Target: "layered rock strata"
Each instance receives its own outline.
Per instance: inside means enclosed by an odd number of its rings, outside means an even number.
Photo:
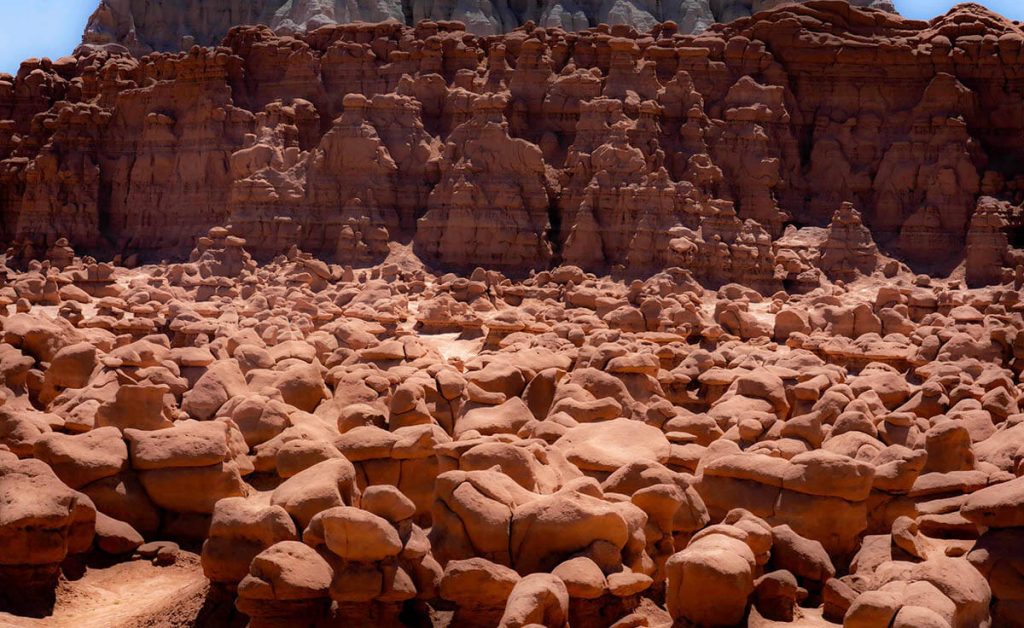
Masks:
[[[675,21],[683,33],[700,33],[716,22],[726,22],[777,6],[781,0],[676,0],[663,6],[629,0],[602,3],[549,0],[527,7],[501,0],[468,5],[450,1],[436,2],[394,0],[346,2],[335,0],[246,0],[231,2],[224,0],[188,0],[184,2],[132,0],[100,0],[85,29],[84,41],[88,43],[117,43],[140,55],[150,52],[186,50],[193,44],[215,45],[232,26],[240,24],[267,24],[283,35],[310,32],[324,26],[347,23],[389,21],[411,24],[423,19],[463,21],[469,32],[478,35],[493,35],[507,32],[528,22],[547,27],[559,27],[571,31],[582,30],[597,23],[622,24],[645,30],[662,21]],[[895,13],[892,0],[848,0],[852,6],[876,8]]]
[[[1020,194],[1020,74],[1023,34],[1018,26],[972,4],[926,23],[826,0],[760,12],[693,36],[665,22],[645,33],[625,24],[591,26],[577,33],[529,24],[502,36],[475,36],[463,22],[431,21],[330,26],[291,37],[260,27],[235,27],[218,47],[133,57],[116,47],[85,43],[72,58],[27,61],[16,76],[0,79],[0,217],[13,257],[37,258],[63,240],[80,251],[105,256],[182,257],[209,227],[228,223],[263,261],[295,247],[322,258],[356,264],[381,261],[391,242],[413,242],[420,257],[439,268],[469,271],[478,264],[522,275],[564,261],[595,271],[648,275],[670,266],[688,266],[701,281],[721,284],[740,279],[764,289],[815,284],[816,261],[832,279],[873,272],[872,245],[920,270],[947,270],[966,258],[1016,266],[1006,246],[1017,241]],[[784,237],[787,228],[825,227],[839,209],[827,240],[798,237],[817,250],[805,260]],[[982,208],[996,207],[1006,221],[974,218],[983,197]],[[971,283],[1000,280],[998,272],[971,270]]]

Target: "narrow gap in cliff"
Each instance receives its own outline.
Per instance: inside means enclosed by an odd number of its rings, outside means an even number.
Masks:
[[[793,210],[787,210],[787,212],[789,219],[783,222],[782,227],[783,231],[790,226],[792,226],[799,230],[800,229],[809,226],[813,226],[807,224],[801,220]],[[804,197],[802,207],[807,207],[810,201],[810,197]]]
[[[98,185],[96,209],[97,213],[97,224],[98,232],[103,240],[106,240],[106,244],[111,247],[115,244],[110,240],[109,235],[111,209],[112,187],[112,182],[101,177]],[[100,245],[105,244],[100,241]]]
[[[559,210],[558,195],[551,194],[548,208],[549,222],[549,226],[547,236],[552,248],[552,266],[561,264],[562,245],[560,239],[562,218]]]
[[[411,26],[415,26],[413,19],[412,4],[412,0],[402,0],[402,9],[406,25]]]
[[[714,18],[715,22],[721,22],[722,20],[721,16],[723,12],[719,0],[710,0],[709,4],[709,8],[711,11]]]
[[[1024,248],[1024,225],[1018,224],[1011,224],[1011,226],[1007,228],[1006,232],[1010,246],[1014,248]]]
[[[814,124],[805,125],[797,132],[799,157],[805,176],[811,164],[811,159],[814,143]]]

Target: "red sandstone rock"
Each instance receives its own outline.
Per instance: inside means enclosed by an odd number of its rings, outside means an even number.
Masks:
[[[469,34],[484,22],[332,26],[293,38],[253,26],[233,29],[220,48],[133,59],[115,46],[82,48],[74,61],[28,63],[18,77],[0,78],[0,199],[9,250],[0,285],[0,554],[3,610],[15,607],[5,591],[28,590],[50,604],[68,555],[100,551],[105,561],[201,542],[203,573],[258,627],[300,623],[390,626],[451,612],[453,626],[740,624],[821,613],[850,625],[1009,626],[1020,611],[1020,480],[1024,464],[1020,377],[1024,364],[1018,197],[1013,81],[1022,41],[1018,27],[971,6],[926,24],[819,0],[765,11],[693,37],[666,23],[643,35],[621,23],[569,32],[534,24],[493,39]],[[110,265],[87,256],[117,254]],[[901,81],[878,78],[897,67]]]
[[[13,258],[48,257],[57,269],[74,265],[74,251],[183,254],[194,236],[225,223],[265,260],[294,246],[345,263],[379,262],[388,256],[388,241],[414,238],[420,255],[429,262],[463,270],[482,265],[524,273],[560,257],[592,269],[650,273],[670,265],[689,266],[700,279],[722,283],[736,279],[775,290],[782,284],[770,242],[781,235],[784,220],[821,225],[844,201],[855,204],[872,236],[840,217],[822,251],[822,268],[830,277],[848,279],[842,259],[866,273],[874,268],[871,243],[924,269],[957,261],[935,251],[969,251],[971,283],[1001,281],[1002,274],[978,266],[1015,265],[1001,243],[999,218],[971,220],[976,211],[1012,218],[996,201],[978,203],[982,193],[1015,203],[1015,174],[997,157],[1017,150],[1003,121],[1012,97],[987,87],[988,57],[997,76],[1013,77],[1020,30],[977,9],[962,9],[929,24],[814,1],[742,18],[696,38],[674,35],[680,25],[657,27],[647,39],[631,28],[587,29],[571,36],[558,27],[562,18],[511,33],[500,47],[486,44],[475,20],[411,27],[382,24],[375,44],[361,38],[360,27],[339,25],[292,39],[258,28],[234,29],[224,46],[133,58],[92,44],[81,48],[77,66],[32,65],[13,79],[12,91],[30,93],[11,106],[12,141],[0,149],[7,173],[0,184]],[[153,14],[153,41],[132,24],[131,9],[112,5],[98,11],[85,39],[95,43],[128,37],[134,50],[178,48]],[[231,19],[279,19],[254,7],[250,13],[187,18],[200,42],[212,45]],[[905,64],[909,67],[894,97],[885,99],[871,67]],[[852,23],[864,24],[872,53],[832,55],[821,51],[841,49]],[[962,24],[976,18],[1000,44],[982,50]],[[810,269],[798,264],[782,271],[792,282],[812,286]],[[32,299],[47,294],[26,285]],[[501,19],[501,31],[520,22]],[[808,77],[827,77],[824,89]],[[48,125],[29,123],[37,113]]]

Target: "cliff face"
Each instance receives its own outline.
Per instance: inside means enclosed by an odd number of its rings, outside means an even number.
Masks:
[[[787,225],[824,227],[844,203],[851,203],[880,249],[921,269],[962,259],[965,246],[977,247],[976,259],[999,257],[1007,239],[984,225],[1013,223],[1024,177],[1024,35],[1018,27],[976,5],[964,5],[928,24],[831,0],[783,7],[712,28],[700,36],[683,35],[667,24],[642,35],[624,24],[569,33],[559,28],[524,27],[503,36],[477,37],[453,22],[389,23],[334,26],[291,38],[260,27],[234,27],[219,47],[134,57],[106,46],[83,46],[75,58],[26,62],[17,75],[0,81],[0,208],[4,238],[19,250],[45,250],[63,235],[78,249],[100,254],[185,255],[196,235],[228,222],[262,258],[296,246],[323,257],[349,262],[379,259],[392,239],[411,240],[422,258],[444,268],[486,266],[520,273],[564,260],[594,270],[656,271],[667,266],[685,266],[706,281],[724,282],[738,277],[763,286],[798,277],[803,268],[777,259]],[[968,238],[978,199],[984,195],[991,213],[1006,215],[977,223]],[[864,239],[860,228],[836,230]]]
[[[546,0],[534,3],[494,0],[467,3],[445,0],[100,0],[98,7],[90,19],[84,35],[84,43],[120,43],[139,56],[148,52],[187,50],[192,44],[217,45],[232,26],[243,24],[266,24],[282,35],[308,32],[325,25],[392,20],[411,25],[423,19],[462,21],[468,32],[477,35],[493,35],[507,32],[530,21],[542,27],[559,27],[569,31],[578,31],[601,23],[630,25],[644,32],[662,21],[675,20],[681,33],[700,33],[715,22],[726,22],[797,0],[671,0],[664,2],[637,0]],[[896,12],[891,0],[849,0],[852,5]]]

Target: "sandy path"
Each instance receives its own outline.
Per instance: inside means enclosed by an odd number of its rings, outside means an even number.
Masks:
[[[196,556],[184,555],[178,564],[167,567],[156,567],[146,561],[130,561],[103,568],[90,568],[79,580],[63,582],[57,592],[57,604],[52,615],[42,619],[31,619],[0,613],[0,627],[95,628],[140,628],[144,626],[163,627],[191,626],[203,605],[208,585]]]
[[[829,622],[822,617],[822,608],[801,608],[797,609],[793,622],[778,622],[765,619],[753,608],[748,621],[748,628],[842,628],[840,624]]]
[[[422,342],[435,348],[446,361],[455,358],[465,362],[478,355],[483,347],[484,337],[473,339],[462,339],[460,332],[430,334],[416,331],[417,338]],[[412,334],[417,322],[416,318],[419,312],[421,301],[411,301],[408,305],[408,317],[398,326],[408,332]]]
[[[465,362],[478,355],[483,345],[483,338],[468,340],[459,338],[460,334],[456,333],[428,334],[419,334],[419,340],[436,348],[445,359],[457,358]]]

